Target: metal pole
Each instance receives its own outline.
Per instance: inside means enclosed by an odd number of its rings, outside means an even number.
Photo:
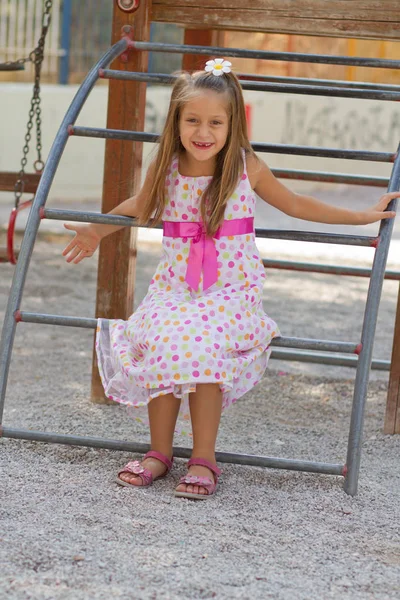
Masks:
[[[379,239],[371,236],[360,236],[344,234],[334,234],[313,232],[309,232],[294,230],[273,230],[269,229],[255,228],[255,236],[261,238],[267,238],[293,240],[299,241],[361,246],[366,247],[375,247]],[[80,222],[86,222],[110,224],[138,227],[137,221],[129,217],[97,213],[52,209],[44,209],[41,213],[41,215],[57,220],[68,220]],[[162,225],[156,225],[154,229],[161,229]]]
[[[341,158],[353,160],[361,160],[379,162],[394,162],[396,153],[356,150],[352,150],[281,144],[272,144],[256,142],[252,142],[251,145],[255,151],[270,153],[335,158]],[[71,126],[69,130],[70,135],[106,139],[114,139],[130,141],[139,141],[155,143],[159,141],[159,135],[138,131],[134,131],[106,128],[99,128],[75,126]]]
[[[316,86],[308,84],[280,83],[245,80],[240,82],[242,89],[253,91],[265,91],[279,93],[285,93],[309,95],[322,95],[336,97],[342,97],[366,99],[377,99],[391,101],[398,101],[400,98],[400,90],[385,90],[353,88],[347,88],[335,86]],[[116,70],[104,70],[100,73],[102,78],[135,81],[151,82],[166,85],[172,84],[177,78],[177,76],[171,75],[147,73],[123,72]]]
[[[36,237],[40,222],[40,209],[44,206],[58,165],[68,139],[68,126],[76,120],[86,99],[98,78],[98,69],[107,65],[127,48],[127,40],[123,39],[109,49],[88,74],[75,96],[61,124],[49,154],[28,219],[24,237],[22,242],[18,261],[15,270],[5,315],[0,343],[0,424],[3,413],[7,382],[16,326],[14,315],[20,306],[24,286]]]
[[[125,451],[143,453],[147,452],[150,448],[149,444],[133,442],[127,442],[96,437],[82,436],[16,429],[5,427],[0,427],[0,436],[10,438],[32,440],[50,443],[55,443]],[[344,465],[332,463],[325,463],[252,455],[220,452],[216,452],[216,461],[221,462],[281,469],[344,476]],[[190,458],[191,452],[190,448],[174,447],[173,452],[174,456],[180,458]]]
[[[59,83],[64,85],[68,84],[69,76],[70,47],[71,35],[72,4],[72,0],[64,0],[63,4],[62,15],[61,45],[61,47],[64,53],[60,60]]]
[[[362,347],[358,362],[356,376],[350,427],[347,454],[347,472],[344,484],[344,491],[353,497],[357,492],[361,453],[362,433],[369,374],[371,365],[373,345],[380,299],[390,241],[394,225],[394,219],[381,220],[379,232],[379,244],[375,253],[364,316],[363,328],[361,341]],[[388,191],[391,192],[399,190],[400,184],[400,153],[398,153],[391,175]],[[389,206],[388,210],[396,210],[397,204],[397,199],[393,199]]]

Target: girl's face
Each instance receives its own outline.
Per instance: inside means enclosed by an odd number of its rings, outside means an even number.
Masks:
[[[187,102],[182,108],[180,117],[179,126],[180,140],[189,156],[197,161],[207,161],[215,157],[225,145],[227,138],[229,125],[228,102],[226,95],[209,90],[204,90],[193,99]]]

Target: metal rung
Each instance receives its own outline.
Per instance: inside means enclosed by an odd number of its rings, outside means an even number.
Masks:
[[[252,142],[252,148],[256,151],[270,153],[322,157],[343,159],[360,160],[380,162],[394,162],[396,154],[392,153],[353,150],[337,149],[279,144],[272,144]],[[137,141],[155,143],[159,141],[159,135],[142,132],[134,132],[126,130],[120,130],[99,128],[81,127],[70,125],[68,128],[68,134],[80,137],[86,137],[106,139],[116,139],[130,141]]]
[[[252,80],[278,83],[307,84],[307,85],[332,86],[346,88],[351,88],[375,90],[390,91],[400,92],[400,86],[398,85],[377,83],[371,82],[351,81],[327,79],[318,79],[302,77],[294,77],[274,76],[262,74],[236,72],[236,74],[241,81]]]
[[[288,348],[306,350],[311,350],[335,352],[347,353],[352,354],[357,353],[360,345],[349,342],[341,342],[311,339],[307,338],[285,337],[278,338],[274,338],[271,342],[271,346],[284,348]]]
[[[308,350],[323,350],[332,352],[355,353],[358,347],[356,343],[317,340],[304,338],[286,337],[272,339],[271,345],[279,347],[284,347]],[[20,321],[33,323],[96,329],[97,325],[97,318],[74,317],[18,311],[15,317],[17,321]]]
[[[378,241],[377,237],[348,235],[344,234],[336,234],[283,230],[273,230],[269,229],[255,228],[255,233],[256,237],[264,238],[281,239],[309,242],[326,243],[344,245],[351,245],[369,247],[375,247]],[[99,213],[74,211],[55,209],[43,209],[41,212],[41,217],[56,220],[67,220],[79,222],[86,222],[115,225],[130,226],[139,226],[133,218],[123,216],[111,215],[107,215]],[[153,228],[162,229],[162,225],[158,225]]]
[[[225,48],[210,46],[186,45],[136,41],[133,41],[128,44],[136,50],[185,54],[208,55],[218,57],[223,57],[252,58],[264,60],[271,60],[325,64],[345,65],[395,69],[400,68],[400,61],[396,60],[328,55],[282,52],[265,51],[257,50],[250,50],[239,48]]]
[[[299,262],[268,259],[261,259],[265,268],[288,270],[310,272],[320,273],[361,277],[370,277],[372,272],[371,269],[365,268],[341,266]],[[388,280],[400,280],[400,271],[385,270],[384,278]]]
[[[245,90],[308,95],[321,95],[335,97],[342,97],[364,99],[376,99],[390,101],[399,101],[400,97],[400,91],[392,91],[372,89],[347,88],[325,85],[314,86],[310,84],[284,83],[245,80],[240,82],[243,89]],[[106,69],[99,71],[99,77],[108,79],[144,82],[166,85],[172,85],[178,78],[178,76],[156,73],[146,73],[123,71]]]
[[[337,356],[321,352],[308,352],[305,350],[315,348],[340,352],[344,352],[353,353],[356,346],[354,343],[321,341],[317,340],[303,340],[300,338],[276,338],[270,343],[273,348],[271,358],[283,360],[318,363],[354,367],[357,365],[358,357]],[[17,311],[14,318],[18,321],[40,324],[96,329],[97,325],[97,319],[93,318],[75,317],[41,314],[22,311]],[[390,361],[372,360],[371,369],[390,371]],[[295,352],[285,349],[288,340],[292,340],[292,344],[291,348],[301,348],[301,351]],[[305,345],[304,341],[310,341],[310,347]]]
[[[342,173],[315,171],[311,171],[292,169],[287,169],[271,168],[272,173],[278,178],[283,179],[326,182],[331,183],[343,183],[353,185],[362,185],[374,187],[382,187],[387,188],[390,179],[383,177],[375,177],[360,175],[354,175]]]
[[[343,245],[349,245],[369,247],[376,247],[379,238],[367,236],[360,236],[341,234],[334,234],[314,232],[308,232],[284,230],[273,230],[256,228],[255,231],[256,237],[310,242],[325,243]]]
[[[85,328],[92,329],[96,329],[97,325],[97,318],[73,317],[47,314],[35,313],[21,311],[17,311],[15,315],[16,322],[26,322],[40,324],[44,324],[61,326]]]
[[[150,448],[149,444],[122,441],[88,436],[76,436],[69,434],[64,434],[18,429],[0,426],[0,436],[7,438],[31,440],[44,442],[100,448],[145,454]],[[326,463],[250,455],[221,452],[216,452],[216,461],[225,463],[258,466],[306,472],[311,472],[344,476],[345,467],[341,464],[333,463]],[[192,452],[189,448],[173,447],[173,455],[178,458],[190,458]]]
[[[274,76],[262,74],[237,72],[236,74],[241,81],[263,81],[273,83],[278,83],[320,86],[331,86],[345,88],[354,88],[362,90],[381,91],[389,91],[400,92],[400,86],[398,85],[369,82],[353,81],[326,79],[320,79],[300,77],[292,77]],[[130,75],[131,71],[123,71],[108,69],[99,69],[99,78],[127,79],[131,79]],[[144,77],[149,76],[148,82],[153,82],[153,78],[163,77],[168,78],[168,82],[174,82],[174,76],[167,74],[138,73]],[[141,81],[141,79],[136,80]]]
[[[41,217],[53,220],[67,220],[77,222],[93,223],[115,225],[138,227],[139,226],[134,218],[117,215],[111,215],[99,213],[83,211],[76,211],[56,209],[45,209],[47,208],[41,210]],[[157,225],[153,228],[162,229],[162,225]]]
[[[320,353],[304,351],[299,351],[295,352],[290,350],[274,348],[271,354],[271,358],[286,361],[290,361],[307,362],[319,364],[328,364],[338,366],[357,367],[358,361],[358,357],[354,356],[339,356],[326,353]],[[390,371],[390,361],[372,359],[371,368],[375,370]]]

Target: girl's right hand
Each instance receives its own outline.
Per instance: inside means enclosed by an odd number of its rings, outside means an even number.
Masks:
[[[72,231],[75,231],[75,235],[71,242],[64,249],[62,254],[67,257],[65,262],[77,264],[85,258],[91,257],[99,245],[101,240],[101,236],[96,231],[91,224],[76,224],[72,225],[68,224],[64,224],[65,228]]]

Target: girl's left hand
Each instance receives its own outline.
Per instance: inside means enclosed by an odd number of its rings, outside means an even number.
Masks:
[[[384,194],[376,205],[365,211],[360,211],[360,225],[369,224],[383,219],[392,218],[396,216],[396,212],[392,211],[384,211],[392,199],[396,198],[400,198],[400,191],[396,191],[398,192],[393,192]]]

